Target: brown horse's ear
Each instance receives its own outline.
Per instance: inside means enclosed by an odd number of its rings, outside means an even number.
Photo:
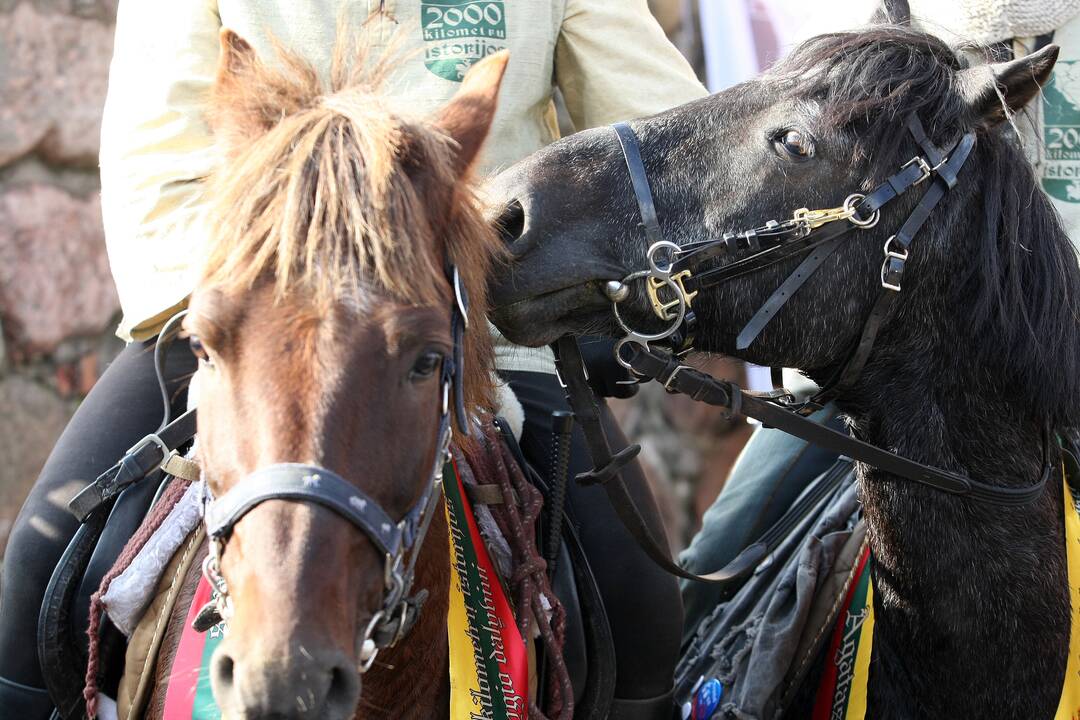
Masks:
[[[1048,82],[1059,53],[1059,46],[1051,44],[1036,52],[1018,59],[976,67],[961,71],[958,75],[958,89],[969,109],[969,117],[972,123],[991,127],[1005,120],[1008,116],[1021,110],[1040,92],[1042,87]]]
[[[478,158],[479,152],[491,126],[497,106],[497,100],[501,84],[509,58],[509,52],[505,50],[489,56],[474,65],[465,76],[461,87],[455,95],[438,113],[435,120],[436,125],[459,145],[456,161],[456,167],[459,174],[464,175]]]
[[[870,25],[890,24],[899,25],[910,25],[911,19],[911,13],[908,0],[882,0],[870,20]]]
[[[220,53],[215,81],[212,89],[208,115],[210,126],[221,144],[228,150],[234,150],[265,134],[284,118],[309,106],[319,94],[318,79],[313,70],[293,55],[278,47],[278,58],[285,71],[271,70],[264,64],[250,44],[230,29],[224,28],[220,32]]]

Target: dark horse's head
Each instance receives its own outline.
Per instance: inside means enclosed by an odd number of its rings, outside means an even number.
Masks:
[[[1027,398],[1038,417],[1073,417],[1077,385],[1077,312],[1080,281],[1075,254],[1048,200],[1038,188],[1010,122],[1048,81],[1058,51],[1054,45],[1015,61],[973,66],[937,38],[896,25],[877,25],[864,32],[823,35],[806,42],[769,73],[720,93],[634,123],[664,237],[681,245],[790,218],[795,209],[839,207],[850,193],[866,193],[921,151],[904,124],[915,113],[935,144],[948,148],[969,130],[976,134],[976,146],[953,189],[915,239],[897,306],[877,345],[874,358],[935,347],[979,347],[978,354],[955,359]],[[494,287],[495,322],[512,341],[538,346],[566,333],[616,332],[604,284],[646,268],[646,240],[623,154],[612,128],[599,128],[568,137],[506,171],[495,182],[496,195],[504,203],[500,224],[517,263]],[[762,364],[800,368],[822,381],[847,358],[881,289],[883,244],[911,212],[928,183],[886,207],[876,228],[851,231],[841,247],[788,303],[747,350],[736,351],[735,335],[799,262],[802,256],[706,290],[693,303],[699,319],[698,348],[732,354]],[[656,322],[639,282],[621,311],[641,327]],[[733,261],[729,255],[705,269]]]
[[[457,349],[451,320],[456,304],[446,265],[454,263],[469,297],[473,327],[483,326],[488,268],[502,248],[480,211],[469,172],[492,120],[507,55],[493,56],[471,69],[456,97],[431,119],[414,117],[377,92],[378,67],[337,52],[329,88],[307,63],[282,51],[274,64],[260,60],[245,41],[224,30],[219,73],[211,98],[212,122],[224,155],[208,186],[210,251],[185,324],[201,362],[198,377],[198,455],[213,496],[260,491],[259,470],[294,462],[335,472],[349,486],[348,505],[363,513],[372,501],[385,511],[381,533],[390,533],[430,490],[447,412],[447,380],[443,375]],[[325,505],[273,497],[238,518],[221,551],[220,568],[232,606],[228,636],[214,654],[212,677],[215,696],[227,717],[353,718],[359,697],[365,633],[380,616],[391,579],[390,550]],[[432,509],[432,524],[416,567],[417,586],[432,593],[416,628],[367,675],[370,691],[421,665],[411,687],[397,689],[400,702],[416,703],[425,682],[445,683],[448,548],[444,515]],[[469,408],[486,408],[491,391],[489,334],[473,331],[464,334],[464,393]],[[305,487],[324,487],[329,479],[316,473],[304,476]]]

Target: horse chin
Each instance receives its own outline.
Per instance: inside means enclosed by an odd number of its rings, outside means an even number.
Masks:
[[[584,333],[610,323],[610,302],[598,292],[599,281],[593,281],[517,301],[506,305],[492,308],[491,320],[504,336],[515,344],[533,347],[548,345],[564,335]]]

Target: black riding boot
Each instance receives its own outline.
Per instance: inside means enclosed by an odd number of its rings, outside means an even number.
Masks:
[[[23,720],[49,720],[54,708],[54,705],[46,690],[30,687],[0,677],[0,709],[4,718]]]
[[[662,696],[646,699],[614,699],[608,720],[672,720],[677,717],[672,691]]]

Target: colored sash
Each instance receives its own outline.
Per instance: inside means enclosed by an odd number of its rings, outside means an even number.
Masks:
[[[450,531],[451,561],[451,578],[448,629],[450,652],[451,717],[457,720],[526,720],[528,716],[528,656],[526,643],[518,631],[512,611],[479,532],[473,512],[454,464],[449,462],[444,471],[444,492]]]
[[[845,610],[838,618],[827,655],[828,661],[815,702],[813,720],[864,720],[866,715],[869,668],[873,642],[873,589],[870,574],[869,549],[862,556],[844,603]],[[1069,485],[1064,482],[1064,520],[1072,621],[1070,635],[1070,647],[1064,684],[1054,720],[1080,720],[1080,518]]]
[[[221,714],[212,694],[209,672],[212,654],[223,638],[224,623],[220,623],[204,633],[195,632],[192,625],[201,608],[212,599],[212,588],[204,576],[200,575],[197,589],[184,622],[180,641],[170,672],[163,713],[163,717],[169,720],[220,720]]]

